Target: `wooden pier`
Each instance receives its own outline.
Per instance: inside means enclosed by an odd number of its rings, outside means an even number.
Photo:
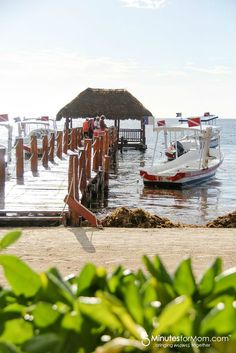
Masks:
[[[83,139],[81,128],[75,128],[57,132],[56,136],[52,133],[49,138],[45,134],[43,138],[41,159],[39,156],[39,150],[37,146],[37,138],[32,135],[30,150],[31,155],[28,163],[26,163],[22,137],[16,140],[15,150],[16,156],[11,177],[7,176],[7,170],[5,162],[5,156],[6,152],[4,148],[0,148],[0,225],[55,225],[62,224],[66,225],[79,226],[81,219],[87,219],[92,226],[100,226],[95,216],[87,207],[93,199],[98,197],[108,189],[110,163],[116,161],[116,156],[118,140],[117,131],[114,127],[105,131],[100,136],[93,139]]]

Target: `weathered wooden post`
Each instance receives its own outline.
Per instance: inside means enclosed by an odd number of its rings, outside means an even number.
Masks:
[[[49,158],[48,153],[48,136],[46,135],[43,136],[42,147],[42,163],[43,167],[47,169],[48,167],[48,162]]]
[[[70,155],[69,160],[68,179],[68,197],[73,198],[71,199],[75,200],[79,201],[78,184],[78,155],[76,154],[72,154],[74,155]],[[78,226],[79,224],[79,220],[78,213],[69,207],[69,212],[70,224],[73,226]]]
[[[50,134],[49,147],[49,161],[53,163],[54,161],[54,155],[55,139],[55,134],[53,133]]]
[[[67,128],[64,132],[63,147],[63,153],[66,154],[67,154],[68,149],[69,135],[69,131]]]
[[[59,159],[62,159],[62,155],[63,143],[63,133],[62,131],[58,131],[57,134],[57,149],[56,154]]]
[[[103,136],[102,134],[99,138],[99,167],[102,167],[103,161]]]
[[[72,142],[73,150],[76,150],[77,148],[77,128],[73,128],[72,135]]]
[[[80,149],[79,164],[79,182],[80,190],[82,194],[82,198],[87,185],[86,172],[86,160],[85,149],[83,148]]]
[[[38,153],[37,144],[37,140],[36,136],[32,135],[31,138],[31,155],[30,160],[31,170],[33,174],[37,173],[38,171]]]
[[[5,156],[6,154],[6,150],[4,147],[0,147],[0,208],[2,208],[2,210],[5,206],[5,184],[6,166]]]
[[[71,129],[69,130],[68,139],[68,147],[71,151],[75,150],[73,148],[73,131],[75,130]]]
[[[24,157],[23,142],[23,138],[19,137],[16,140],[16,176],[17,180],[22,179],[24,175]]]
[[[84,146],[86,154],[86,177],[88,181],[91,177],[91,162],[92,146],[92,140],[90,139],[85,139],[84,142]]]
[[[81,128],[76,128],[77,132],[77,148],[80,147],[81,147],[82,143],[81,145],[82,137],[82,132]]]
[[[93,171],[97,172],[99,168],[99,137],[95,137],[94,139],[93,148]]]
[[[108,190],[109,180],[109,174],[110,160],[110,156],[106,155],[104,157],[104,188],[106,192]]]
[[[109,130],[106,130],[105,133],[105,154],[108,155],[109,151],[109,146],[110,142],[109,140],[110,136],[109,134]]]

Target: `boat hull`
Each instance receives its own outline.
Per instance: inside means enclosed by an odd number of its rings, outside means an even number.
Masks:
[[[148,187],[162,188],[171,189],[181,189],[190,187],[198,185],[209,180],[215,176],[218,167],[221,165],[222,161],[219,162],[219,163],[212,167],[204,169],[198,171],[186,172],[179,172],[174,175],[168,176],[163,176],[151,174],[145,171],[140,171],[140,174],[143,179],[144,185]]]

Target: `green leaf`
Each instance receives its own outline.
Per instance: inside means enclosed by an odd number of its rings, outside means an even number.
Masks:
[[[34,319],[35,324],[39,327],[46,327],[51,325],[57,320],[60,315],[60,314],[58,311],[54,310],[52,304],[44,302],[38,302],[36,305],[36,306],[32,312]]]
[[[232,290],[236,291],[236,267],[234,267],[224,272],[216,277],[215,282],[215,287],[213,291],[214,294],[231,289],[234,289]]]
[[[4,342],[0,342],[0,353],[22,353],[22,351],[14,345],[10,343]]]
[[[166,306],[162,312],[159,318],[159,323],[158,327],[154,330],[154,335],[159,335],[157,334],[163,333],[169,328],[176,324],[178,324],[178,321],[181,319],[188,313],[192,306],[192,302],[190,297],[182,296],[177,298]]]
[[[141,335],[140,326],[135,323],[135,322],[123,304],[118,298],[113,295],[99,291],[98,293],[97,291],[97,295],[102,301],[102,303],[106,305],[111,313],[115,314],[115,316],[120,322],[123,326],[123,330],[128,330],[129,333],[137,339],[140,339]]]
[[[73,293],[69,284],[55,274],[51,272],[51,270],[47,273],[45,273],[41,274],[42,282],[42,286],[41,299],[44,301],[59,302],[65,303],[71,305],[69,306],[73,305],[75,299],[75,295]]]
[[[77,291],[77,295],[84,295],[84,292],[89,288],[91,288],[92,283],[96,275],[96,269],[95,265],[89,263],[85,265],[81,271],[79,276],[76,282],[77,282],[78,287]]]
[[[16,344],[21,344],[33,336],[33,329],[32,325],[21,318],[17,319],[10,320],[5,323],[4,330],[1,336],[1,340],[9,342]]]
[[[116,317],[109,309],[109,308],[106,304],[101,302],[102,301],[97,298],[87,297],[80,297],[79,300],[79,308],[82,314],[86,315],[86,316],[102,325],[104,325],[109,328],[113,330],[116,330],[122,328],[122,326],[120,322]]]
[[[199,283],[198,287],[199,295],[203,297],[209,295],[213,291],[215,283],[215,277],[221,273],[222,269],[222,262],[221,258],[216,258],[216,259],[209,269],[206,270]]]
[[[234,332],[235,331],[236,323],[236,308],[234,308],[232,299],[228,298],[228,300],[224,303],[220,303],[208,313],[201,323],[201,334],[204,335],[210,334],[213,335],[226,335]]]
[[[8,233],[0,240],[0,251],[6,248],[17,241],[21,236],[22,234],[20,230],[16,230]]]
[[[126,304],[126,306],[129,312],[137,323],[141,325],[143,324],[143,314],[144,314],[142,306],[140,292],[136,284],[132,281],[127,284],[127,285],[123,287],[124,300]]]
[[[141,343],[137,341],[124,338],[120,337],[116,337],[118,338],[115,338],[111,341],[107,343],[102,346],[98,347],[97,348],[94,352],[95,353],[117,353],[124,352],[125,350],[125,348],[135,348],[135,352],[142,351],[144,351],[144,347],[145,348]]]
[[[172,280],[171,277],[166,269],[159,256],[155,255],[152,261],[145,255],[143,257],[143,261],[146,267],[153,277],[155,277],[158,281],[167,283],[172,284]]]
[[[174,276],[174,286],[175,290],[179,295],[183,295],[192,296],[196,290],[196,285],[194,276],[192,271],[191,260],[192,259],[188,258],[182,261],[177,268],[175,273]]]
[[[23,348],[25,352],[30,353],[45,353],[49,352],[51,353],[55,350],[53,349],[56,348],[61,344],[61,338],[57,335],[53,333],[46,333],[48,334],[44,334],[36,336],[24,343]]]
[[[0,265],[2,265],[4,269],[5,276],[7,279],[13,290],[16,295],[23,295],[26,297],[30,297],[36,294],[40,288],[41,285],[40,276],[36,273],[25,263],[15,256],[13,255],[3,254],[5,255],[0,255]]]
[[[61,325],[62,325],[62,327],[68,330],[72,330],[78,332],[80,332],[81,328],[82,322],[83,321],[81,315],[80,316],[77,312],[73,311],[73,312],[68,313],[63,317]]]

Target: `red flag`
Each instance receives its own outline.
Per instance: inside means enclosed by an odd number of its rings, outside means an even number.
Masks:
[[[157,121],[157,126],[165,126],[166,124],[165,120],[161,120]]]
[[[0,114],[0,122],[4,122],[8,121],[8,114]]]
[[[49,119],[49,117],[47,116],[41,116],[41,121],[48,121]]]
[[[189,127],[200,126],[201,124],[201,118],[199,117],[191,117],[193,118],[188,118],[188,125]]]

